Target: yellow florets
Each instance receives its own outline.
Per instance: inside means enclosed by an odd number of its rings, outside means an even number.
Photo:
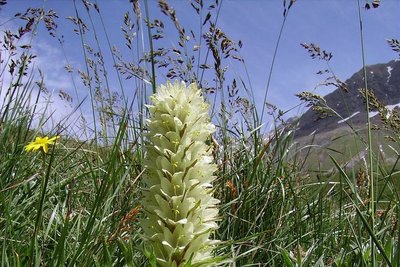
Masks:
[[[31,142],[27,145],[25,147],[25,151],[33,151],[41,149],[45,152],[43,153],[48,153],[48,146],[54,144],[54,142],[60,137],[58,136],[57,136],[50,138],[46,136],[47,137],[36,137],[35,141]]]

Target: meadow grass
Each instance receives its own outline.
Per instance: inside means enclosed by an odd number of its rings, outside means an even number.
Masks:
[[[131,54],[129,60],[110,44],[105,26],[94,24],[94,18],[102,20],[101,6],[85,1],[74,1],[75,16],[70,18],[81,42],[85,65],[83,70],[71,70],[89,91],[89,99],[83,104],[78,99],[75,113],[84,118],[90,116],[93,123],[84,123],[79,138],[70,133],[71,125],[66,122],[47,127],[52,115],[40,108],[41,96],[45,95],[46,72],[36,81],[38,70],[32,65],[33,55],[29,47],[35,43],[34,30],[43,22],[51,34],[59,36],[54,25],[60,22],[53,12],[39,9],[17,16],[23,20],[22,31],[6,33],[2,52],[1,77],[8,77],[9,83],[3,83],[0,125],[0,218],[1,266],[156,266],[154,255],[146,249],[141,238],[142,231],[137,219],[144,216],[141,203],[142,176],[145,170],[144,159],[148,95],[156,91],[156,84],[164,82],[156,79],[156,70],[167,78],[197,83],[212,106],[211,116],[218,129],[209,143],[213,148],[213,158],[217,166],[214,197],[221,200],[218,222],[219,228],[212,237],[222,241],[213,253],[221,266],[398,266],[400,261],[398,171],[396,167],[400,154],[394,147],[390,155],[393,160],[385,162],[373,141],[369,125],[366,139],[354,133],[340,140],[359,140],[352,150],[369,148],[366,163],[352,168],[345,167],[341,158],[354,156],[337,147],[342,154],[326,148],[326,161],[330,162],[330,172],[306,162],[318,160],[308,144],[294,142],[294,129],[282,122],[278,111],[272,110],[271,117],[276,118],[274,130],[266,134],[262,125],[266,113],[256,111],[252,88],[241,78],[232,78],[226,68],[227,58],[243,64],[238,43],[231,40],[218,26],[218,16],[222,6],[217,0],[208,6],[199,1],[192,1],[192,7],[199,19],[199,35],[187,40],[188,30],[181,25],[173,8],[166,1],[160,1],[159,8],[165,16],[151,21],[146,0],[144,6],[132,0],[132,9],[123,19],[122,35]],[[48,150],[26,151],[25,146],[40,136],[61,136]],[[115,92],[110,89],[110,78],[103,60],[105,53],[112,58],[120,90]],[[166,48],[157,43],[163,36],[166,25],[176,29],[176,47]],[[276,48],[284,31],[284,24],[294,1],[285,1],[284,17]],[[133,96],[127,94],[125,78],[135,87]],[[108,40],[105,48],[97,41],[100,33]],[[83,105],[90,105],[90,114],[83,114]],[[29,46],[23,45],[27,37]]]

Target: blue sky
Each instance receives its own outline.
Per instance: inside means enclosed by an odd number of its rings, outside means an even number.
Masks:
[[[357,0],[298,0],[291,8],[284,28],[273,71],[267,101],[276,105],[283,110],[288,110],[299,104],[295,94],[305,90],[313,90],[323,77],[316,75],[317,70],[326,69],[325,63],[316,59],[311,59],[300,43],[314,43],[333,54],[330,64],[334,72],[340,79],[345,80],[362,67],[362,61]],[[223,0],[217,24],[233,40],[244,42],[240,54],[244,59],[256,100],[257,108],[261,108],[273,55],[279,32],[283,19],[283,0]],[[79,37],[72,32],[73,24],[64,17],[75,16],[73,1],[67,0],[9,0],[0,12],[0,29],[16,28],[19,22],[15,20],[5,23],[14,14],[32,6],[43,6],[47,9],[54,9],[60,17],[58,21],[58,34],[64,36],[65,43],[64,51],[55,39],[48,36],[42,27],[38,32],[35,51],[38,55],[38,66],[44,70],[49,86],[56,90],[62,88],[74,95],[73,78],[81,100],[87,93],[77,78],[65,73],[63,69],[67,59],[75,68],[84,69],[83,55]],[[367,64],[383,63],[395,59],[396,55],[385,42],[389,38],[400,38],[399,18],[400,10],[400,0],[383,0],[378,9],[362,10],[365,44],[365,58]],[[120,28],[123,23],[123,14],[127,11],[132,12],[131,4],[127,1],[117,0],[113,1],[97,0],[111,43],[119,47],[123,53],[126,53]],[[185,28],[198,30],[199,20],[190,6],[190,2],[185,0],[169,1],[171,6],[175,8],[178,19]],[[232,59],[223,63],[228,67],[232,77],[246,77],[245,68]],[[166,29],[166,38],[158,44],[172,47],[177,46],[173,27]],[[107,45],[99,17],[93,13],[93,20],[100,37],[100,44],[106,52]],[[168,21],[166,17],[159,12],[156,1],[149,0],[150,16],[154,18],[158,17]],[[118,81],[112,69],[111,57],[106,56],[105,60],[109,67],[110,82],[117,91]],[[87,17],[81,1],[77,1],[78,9],[84,18]],[[124,88],[132,88],[136,85],[131,80],[124,82]],[[295,115],[305,110],[303,108],[296,108],[288,114]],[[331,91],[327,88],[321,88],[316,92],[323,95]],[[161,73],[157,75],[160,81],[164,80]],[[125,90],[127,94],[133,94],[133,91]],[[362,7],[366,1],[360,0]],[[212,3],[205,0],[205,4]],[[148,86],[148,93],[152,92]],[[92,45],[95,39],[91,39]],[[144,3],[140,1],[143,8]]]

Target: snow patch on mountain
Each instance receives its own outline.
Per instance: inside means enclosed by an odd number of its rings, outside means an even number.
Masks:
[[[345,122],[355,116],[361,112],[359,111],[358,111],[354,113],[348,117],[338,121],[337,123],[339,124]]]
[[[369,114],[369,118],[371,118],[375,116],[380,112],[377,111],[373,111],[369,112],[368,116]]]
[[[387,66],[388,78],[387,76],[386,84],[388,84],[391,77],[391,73],[393,69],[391,66]]]
[[[387,105],[385,106],[389,111],[387,115],[386,116],[388,119],[390,115],[394,108],[400,108],[400,103],[396,103],[398,104],[391,105]],[[380,113],[377,111],[372,111],[370,112],[369,113],[369,118],[371,118],[375,116]]]
[[[390,105],[388,105],[385,107],[391,111],[395,108],[398,107],[400,107],[400,103],[396,103],[398,104]]]

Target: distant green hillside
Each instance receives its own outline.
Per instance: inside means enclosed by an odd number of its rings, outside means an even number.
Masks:
[[[315,171],[329,171],[334,168],[334,164],[328,155],[332,155],[342,166],[348,170],[361,168],[359,166],[365,166],[367,151],[367,147],[366,143],[367,137],[367,130],[363,128],[354,133],[349,127],[343,126],[334,130],[301,137],[295,139],[295,144],[298,149],[300,158],[305,161],[305,167],[310,170]],[[400,149],[399,144],[389,140],[388,138],[392,133],[387,130],[372,130],[373,152],[376,159],[380,164],[385,163],[385,165],[393,165],[397,158],[396,154]]]

